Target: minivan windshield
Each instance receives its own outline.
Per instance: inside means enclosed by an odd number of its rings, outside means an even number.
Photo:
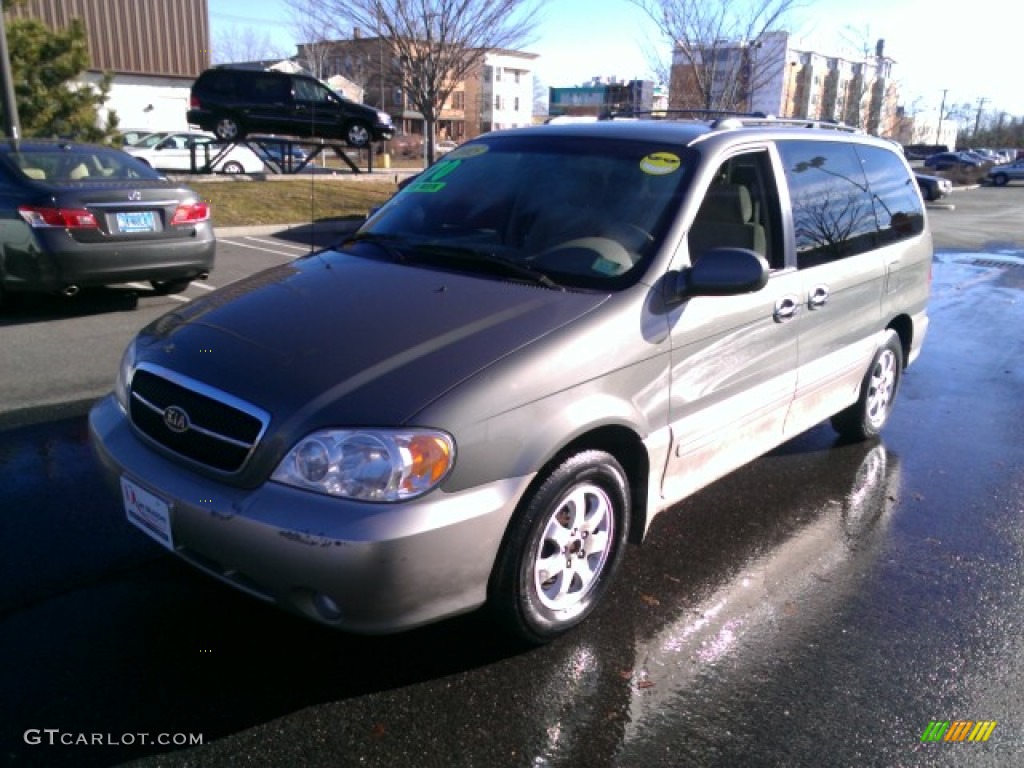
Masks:
[[[688,150],[676,146],[589,137],[549,136],[525,132],[486,136],[456,148],[418,176],[363,225],[352,240],[377,243],[378,248],[356,250],[413,263],[510,278],[535,276],[540,284],[572,288],[608,290],[624,287],[638,280],[650,262],[680,204],[690,165]]]

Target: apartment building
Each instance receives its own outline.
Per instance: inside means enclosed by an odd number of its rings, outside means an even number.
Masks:
[[[674,53],[670,89],[670,107],[678,109],[710,107],[762,112],[783,117],[794,117],[845,123],[878,135],[889,136],[896,134],[898,117],[898,90],[892,78],[893,60],[885,54],[883,40],[878,41],[873,55],[851,58],[800,47],[787,31],[768,32],[754,41],[719,42],[705,51],[697,51],[697,67],[689,63],[679,50]],[[706,77],[711,73],[710,99],[703,97],[696,85],[698,77]]]
[[[100,112],[116,111],[121,128],[160,130],[187,129],[186,114],[191,84],[199,73],[210,64],[210,45],[207,0],[163,0],[148,2],[137,0],[28,0],[5,11],[6,19],[37,19],[53,30],[65,28],[73,18],[83,19],[92,67],[79,78],[84,83],[97,84],[105,71],[113,74],[113,83],[105,109]]]

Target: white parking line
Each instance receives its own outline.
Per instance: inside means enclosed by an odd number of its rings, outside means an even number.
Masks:
[[[296,243],[284,243],[274,240],[268,240],[256,237],[246,237],[245,239],[250,241],[292,249],[300,251],[304,253],[310,252],[310,247],[308,244]]]
[[[183,294],[166,294],[165,297],[184,303],[188,303],[192,300]],[[135,282],[129,282],[122,285],[142,290],[148,291],[152,290],[151,286]],[[216,286],[212,286],[195,282],[189,285],[209,291],[216,290]]]
[[[297,258],[296,254],[292,252],[284,250],[258,247],[250,243],[235,240],[219,239],[218,243],[225,243],[236,246],[270,253],[291,258]]]
[[[218,287],[203,282],[193,281],[189,286],[207,291],[214,291]]]

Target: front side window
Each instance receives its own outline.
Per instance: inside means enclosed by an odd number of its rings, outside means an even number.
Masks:
[[[632,283],[642,275],[680,207],[692,162],[689,150],[657,144],[579,137],[493,136],[465,144],[435,163],[391,200],[359,230],[351,246],[359,252],[378,257],[394,256],[399,260],[515,278],[517,269],[526,278],[528,271],[563,288],[611,290]]]

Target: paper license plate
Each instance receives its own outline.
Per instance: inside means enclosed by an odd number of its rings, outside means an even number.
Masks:
[[[152,211],[144,211],[140,212],[125,212],[117,213],[116,217],[118,228],[121,232],[148,232],[155,231],[155,217]]]
[[[174,549],[170,522],[170,505],[166,502],[127,478],[121,477],[121,485],[123,498],[127,519],[158,542],[169,549]]]

